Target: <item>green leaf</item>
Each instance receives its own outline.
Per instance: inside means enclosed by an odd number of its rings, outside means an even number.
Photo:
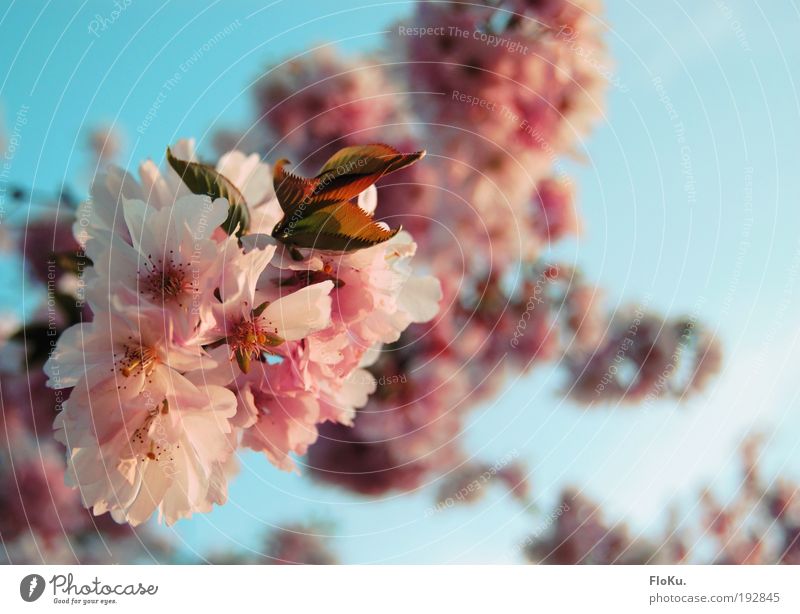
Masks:
[[[167,152],[167,159],[171,167],[175,170],[192,193],[202,195],[207,195],[213,199],[220,198],[225,198],[229,204],[228,216],[220,227],[229,235],[234,234],[239,238],[247,232],[250,222],[250,213],[244,197],[235,185],[211,166],[195,162],[180,160],[173,155],[169,146]]]
[[[317,183],[312,201],[318,198],[320,202],[334,202],[352,199],[385,175],[406,167],[420,160],[425,154],[425,150],[407,154],[403,154],[387,145],[375,144],[374,145],[354,146],[343,148],[328,160],[315,178]]]
[[[372,217],[355,204],[348,202],[339,202],[320,208],[307,217],[298,220],[296,224],[287,228],[287,233],[276,238],[293,246],[298,247],[347,252],[370,247],[390,239],[401,229],[388,230],[374,221]]]
[[[389,239],[400,230],[386,230],[374,222],[371,216],[350,201],[385,175],[408,166],[424,157],[425,151],[404,154],[385,144],[344,147],[329,159],[314,178],[303,178],[285,171],[287,160],[281,160],[275,165],[273,182],[276,194],[284,213],[283,217],[273,230],[273,237],[290,246],[342,251],[351,251],[371,246]]]
[[[323,166],[317,176],[318,179],[331,175],[336,176],[354,175],[361,176],[379,173],[383,175],[399,170],[414,163],[424,157],[426,152],[423,150],[408,154],[404,154],[386,144],[373,144],[369,145],[345,147],[332,156]]]
[[[275,166],[273,182],[277,197],[285,214],[292,214],[297,208],[310,213],[317,208],[338,202],[351,200],[385,175],[408,166],[424,157],[425,150],[405,155],[386,145],[377,145],[353,146],[344,148],[329,159],[315,177],[308,179],[299,177],[284,170],[288,160],[280,160]]]

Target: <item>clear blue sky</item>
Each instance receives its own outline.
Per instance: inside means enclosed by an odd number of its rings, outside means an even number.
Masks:
[[[515,450],[530,462],[539,506],[549,508],[562,484],[573,483],[606,504],[613,518],[631,517],[636,528],[647,531],[660,527],[666,506],[677,498],[685,503],[707,481],[730,486],[735,447],[746,430],[755,424],[775,436],[767,466],[799,475],[797,390],[800,259],[797,154],[800,132],[798,79],[800,15],[792,2],[690,2],[638,3],[616,0],[608,6],[608,34],[620,87],[611,90],[607,114],[598,128],[580,147],[585,163],[563,162],[577,181],[586,230],[583,237],[560,248],[560,256],[581,263],[588,276],[606,288],[610,307],[651,296],[650,304],[673,316],[693,312],[716,328],[726,348],[726,370],[707,395],[680,406],[664,403],[649,408],[586,412],[559,400],[560,371],[545,369],[511,385],[491,406],[476,412],[465,435],[474,454],[491,461]],[[110,19],[114,2],[45,2],[25,0],[0,7],[0,52],[5,68],[0,95],[8,129],[22,105],[30,107],[13,167],[13,179],[47,191],[62,182],[80,188],[88,175],[82,145],[87,125],[119,122],[127,134],[125,165],[134,166],[142,157],[163,155],[165,145],[178,137],[194,135],[202,142],[214,128],[242,124],[253,112],[247,85],[271,62],[334,38],[350,53],[386,44],[380,32],[411,8],[407,2],[230,2],[154,3],[131,0],[117,20],[95,34],[89,31],[97,15]],[[262,458],[245,454],[227,506],[171,528],[187,550],[238,546],[260,550],[260,534],[270,526],[309,520],[332,522],[337,536],[332,543],[346,562],[508,562],[519,560],[514,547],[537,523],[497,491],[477,506],[425,516],[434,494],[429,491],[377,501],[355,498],[274,469]],[[167,80],[208,40],[233,23],[233,31],[182,76],[142,135],[136,131]],[[6,265],[2,298],[17,298],[14,265]],[[676,114],[670,118],[664,96]]]

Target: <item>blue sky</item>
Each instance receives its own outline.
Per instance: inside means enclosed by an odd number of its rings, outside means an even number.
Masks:
[[[650,532],[660,527],[667,504],[688,501],[706,481],[727,489],[733,482],[737,442],[750,427],[763,428],[773,439],[766,462],[770,470],[800,475],[797,398],[800,247],[800,173],[796,171],[800,117],[796,82],[800,60],[800,14],[793,2],[720,2],[608,3],[607,34],[619,86],[610,90],[606,116],[577,150],[582,162],[562,161],[578,186],[586,233],[559,248],[559,257],[577,262],[606,291],[609,307],[644,300],[668,315],[693,313],[716,329],[727,351],[724,373],[707,393],[685,404],[659,403],[647,408],[585,411],[561,400],[562,372],[546,368],[510,384],[501,396],[473,415],[464,437],[476,455],[491,461],[515,450],[531,464],[537,501],[543,510],[552,505],[562,484],[575,484],[606,505],[612,518],[629,518],[637,529]],[[202,143],[215,128],[242,125],[254,111],[247,88],[271,62],[335,39],[350,53],[385,45],[382,31],[411,8],[408,2],[321,1],[299,13],[300,3],[206,2],[153,4],[132,0],[112,23],[112,1],[63,3],[26,0],[0,8],[0,51],[6,68],[0,92],[8,130],[20,108],[29,108],[13,165],[13,179],[47,191],[62,183],[81,189],[90,172],[82,148],[87,126],[103,121],[122,125],[128,137],[123,165],[133,167],[142,157],[162,157],[166,143],[191,134]],[[520,559],[514,545],[541,522],[509,501],[499,489],[475,507],[425,515],[434,498],[431,490],[378,501],[356,498],[274,469],[261,457],[243,455],[241,475],[232,483],[229,505],[171,529],[187,552],[236,546],[260,551],[262,532],[272,526],[299,521],[331,522],[334,546],[346,562],[512,562]],[[225,27],[232,31],[187,71],[179,67]],[[168,91],[153,121],[138,133],[150,107],[177,71],[181,82]],[[12,262],[5,267],[2,300],[16,299],[17,272]],[[26,213],[5,211],[8,221]],[[36,298],[27,291],[28,308]]]

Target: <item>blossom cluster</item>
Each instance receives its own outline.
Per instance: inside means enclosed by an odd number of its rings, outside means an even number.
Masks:
[[[294,470],[293,454],[303,454],[316,439],[319,422],[351,423],[356,408],[365,404],[375,382],[358,374],[412,322],[424,322],[436,314],[441,291],[435,277],[414,277],[409,263],[416,246],[408,233],[385,233],[391,237],[367,246],[363,234],[346,235],[353,214],[368,219],[376,205],[375,189],[358,183],[358,203],[346,217],[327,216],[315,240],[340,236],[359,245],[359,249],[322,249],[300,242],[303,234],[292,235],[292,245],[273,237],[289,202],[279,199],[284,181],[296,178],[272,169],[257,156],[231,151],[222,156],[215,169],[196,162],[192,141],[181,141],[168,151],[169,166],[161,170],[150,159],[139,167],[139,179],[113,166],[93,184],[91,199],[78,208],[74,231],[92,265],[82,276],[84,299],[94,317],[65,330],[44,368],[52,389],[72,389],[56,420],[57,439],[68,447],[68,484],[79,488],[84,504],[98,514],[109,512],[115,520],[137,526],[155,512],[169,524],[226,501],[227,481],[236,469],[236,450],[241,446],[262,452],[279,469]],[[335,235],[325,235],[330,220],[342,223]],[[324,212],[309,194],[301,205]],[[346,169],[330,180],[341,183],[351,178]],[[311,224],[300,217],[296,227]],[[198,176],[207,182],[197,190]]]
[[[340,564],[340,560],[331,547],[329,538],[331,527],[312,523],[308,524],[292,523],[286,526],[274,527],[267,532],[260,553],[253,549],[235,552],[227,551],[218,552],[202,558],[202,563],[223,564],[309,565],[331,565]]]
[[[747,438],[741,448],[741,469],[735,494],[724,501],[710,489],[705,489],[695,503],[682,515],[677,508],[669,514],[669,520],[660,539],[636,534],[625,522],[609,522],[602,508],[584,496],[570,489],[564,490],[557,513],[551,513],[546,527],[524,541],[523,545],[527,558],[534,563],[569,564],[800,564],[800,488],[796,482],[784,477],[768,480],[763,470],[763,437],[756,435]]]

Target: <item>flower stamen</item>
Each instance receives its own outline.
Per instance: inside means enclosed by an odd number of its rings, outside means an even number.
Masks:
[[[243,320],[233,328],[233,332],[226,338],[231,351],[231,360],[236,360],[243,373],[248,373],[250,361],[259,359],[263,353],[271,353],[273,348],[282,344],[284,340],[277,334],[277,329],[269,330],[266,322],[257,315],[248,319]]]
[[[154,349],[138,345],[126,346],[123,357],[118,362],[119,369],[123,376],[127,378],[135,374],[142,374],[149,375],[153,370],[157,362],[157,356]]]
[[[169,302],[179,298],[191,288],[192,282],[187,273],[187,264],[175,261],[173,257],[174,252],[170,251],[166,261],[162,258],[154,260],[152,255],[148,255],[144,270],[139,272],[141,293],[149,295],[153,301]]]

